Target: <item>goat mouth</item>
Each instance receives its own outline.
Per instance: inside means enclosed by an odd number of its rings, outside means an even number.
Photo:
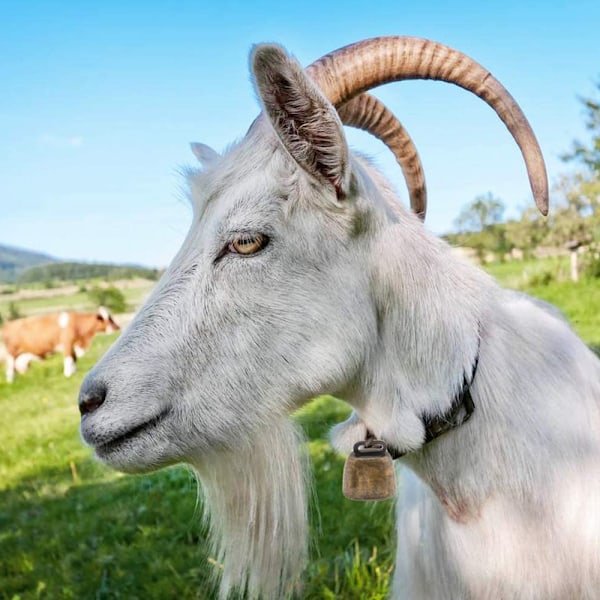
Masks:
[[[169,408],[165,410],[151,418],[137,425],[125,432],[113,438],[108,441],[97,444],[94,448],[99,458],[102,458],[107,455],[112,453],[125,445],[129,444],[146,433],[156,428],[159,424],[163,422],[170,412]]]

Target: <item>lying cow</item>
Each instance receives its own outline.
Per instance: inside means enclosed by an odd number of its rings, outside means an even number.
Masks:
[[[64,376],[69,377],[76,372],[76,360],[83,355],[88,348],[94,335],[99,332],[111,333],[120,328],[106,308],[100,307],[96,313],[87,313],[64,312],[24,318],[8,322],[1,331],[7,351],[6,364],[6,376],[8,383],[13,381],[15,372],[25,373],[32,361],[40,360],[56,352],[62,352],[64,356]]]

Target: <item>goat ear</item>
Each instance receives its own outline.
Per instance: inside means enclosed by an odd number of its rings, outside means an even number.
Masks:
[[[339,199],[344,198],[349,190],[349,170],[348,147],[343,131],[343,127],[336,110],[310,78],[306,75],[298,62],[287,54],[281,46],[265,44],[255,47],[251,56],[251,65],[257,91],[267,115],[282,143],[292,157],[303,169],[316,178],[333,186]]]
[[[208,145],[196,142],[190,143],[192,151],[196,157],[203,167],[206,167],[213,163],[220,158],[220,155],[213,149]]]

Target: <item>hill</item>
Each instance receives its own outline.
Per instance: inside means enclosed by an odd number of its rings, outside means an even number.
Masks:
[[[159,270],[136,265],[103,263],[95,263],[72,261],[64,261],[46,254],[21,248],[0,244],[0,283],[15,283],[19,284],[73,281],[79,280],[98,279],[111,280],[140,278],[152,280],[156,280],[160,274]]]
[[[57,262],[56,258],[42,253],[0,244],[0,283],[11,283],[15,281],[21,273],[31,267]]]
[[[61,262],[53,263],[32,267],[20,273],[16,281],[20,283],[59,282],[95,279],[112,280],[140,278],[152,280],[157,280],[160,274],[160,270],[134,265],[121,265],[97,263],[71,262]]]

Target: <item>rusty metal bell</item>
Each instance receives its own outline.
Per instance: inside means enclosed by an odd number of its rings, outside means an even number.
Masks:
[[[368,501],[388,499],[395,495],[395,476],[392,458],[387,450],[386,445],[382,440],[370,439],[355,444],[353,452],[347,459],[344,467],[343,480],[343,493],[346,498],[357,501]]]

